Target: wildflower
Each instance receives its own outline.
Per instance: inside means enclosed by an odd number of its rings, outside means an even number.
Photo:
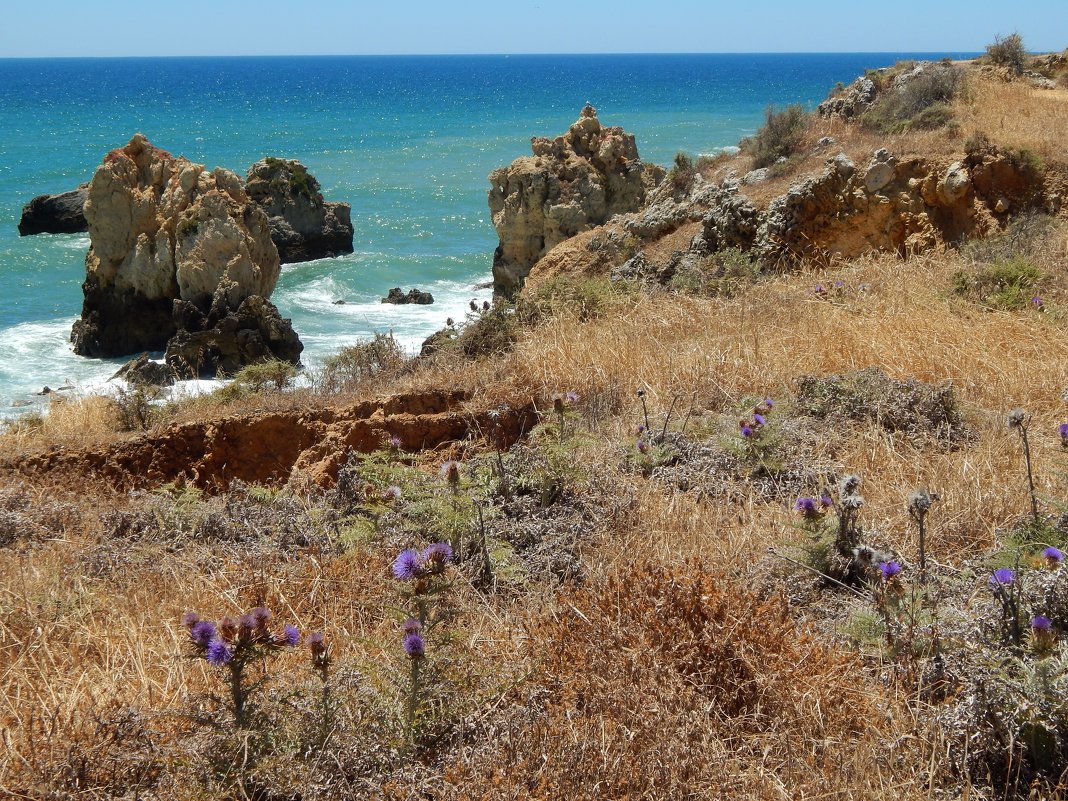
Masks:
[[[401,628],[405,636],[412,634],[420,633],[422,629],[422,625],[419,620],[413,617],[410,617],[403,622]]]
[[[881,575],[885,581],[892,581],[896,576],[902,572],[902,567],[899,562],[892,560],[890,561],[880,563],[879,567]]]
[[[408,656],[414,659],[423,657],[425,653],[425,642],[422,636],[417,632],[413,632],[406,635],[403,640],[403,647]]]
[[[837,290],[842,290],[845,286],[845,282],[839,279],[834,282],[834,288]]]
[[[396,449],[400,449],[403,443],[399,436],[394,435],[389,438],[389,444],[391,448]]]
[[[638,438],[636,445],[637,450],[642,454],[647,454],[649,450],[648,442],[644,439]]]
[[[219,628],[219,633],[222,639],[228,642],[232,641],[237,637],[239,624],[237,620],[231,616],[226,616],[220,621]]]
[[[1023,426],[1026,421],[1026,412],[1021,408],[1017,408],[1010,411],[1007,416],[1006,421],[1009,428],[1019,428]]]
[[[747,438],[751,438],[754,434],[754,430],[751,425],[747,423],[743,423],[740,427],[740,433],[742,437]]]
[[[1058,426],[1058,432],[1061,438],[1061,443],[1062,447],[1068,448],[1068,423],[1063,423]]]
[[[188,611],[183,615],[182,624],[188,630],[192,631],[193,627],[200,621],[200,617],[196,612]]]
[[[813,291],[815,295],[821,296],[826,292],[825,287],[821,283],[816,285]]]
[[[1036,632],[1049,632],[1052,628],[1052,623],[1051,619],[1044,615],[1039,614],[1033,617],[1031,621],[1031,628]]]
[[[251,614],[244,614],[239,619],[239,625],[238,636],[240,640],[248,640],[252,639],[253,632],[257,627],[257,619]]]
[[[424,567],[421,554],[413,549],[406,549],[399,554],[395,560],[392,569],[394,577],[399,580],[404,581],[415,579],[422,575]]]
[[[764,398],[763,405],[769,409],[769,410],[774,407],[774,401],[770,398]]]
[[[842,497],[855,494],[862,482],[861,476],[854,474],[848,474],[843,476],[839,483],[839,495]]]
[[[280,639],[280,643],[290,647],[294,647],[299,643],[300,639],[299,629],[292,625],[286,625],[283,630],[283,634]]]
[[[207,648],[212,641],[218,637],[218,631],[216,625],[210,621],[204,620],[199,620],[190,628],[190,633],[193,641],[202,648]]]
[[[448,543],[438,542],[427,547],[423,552],[421,558],[424,563],[432,568],[440,569],[453,558],[453,551],[451,547]]]
[[[402,496],[402,491],[400,487],[393,484],[384,491],[383,496],[385,500],[392,501],[400,500]]]
[[[766,418],[762,415],[756,412],[753,417],[754,422],[759,426],[763,426],[766,422]]]
[[[820,517],[823,511],[816,500],[811,497],[803,496],[797,498],[794,504],[794,511],[799,513],[806,519],[814,519]]]
[[[565,399],[569,405],[574,405],[580,401],[581,397],[578,392],[572,390],[565,393]]]
[[[1059,549],[1053,546],[1049,546],[1043,550],[1042,554],[1050,568],[1056,567],[1065,559],[1065,554]]]
[[[444,462],[440,470],[442,476],[450,485],[457,486],[460,480],[460,472],[458,462],[452,460]]]
[[[1035,309],[1040,310],[1044,310],[1044,303],[1043,299],[1039,296],[1035,296],[1031,298],[1031,304]]]
[[[819,500],[820,506],[825,510],[833,506],[833,501],[829,494],[825,492],[820,494]]]
[[[935,496],[925,489],[918,489],[911,492],[908,496],[908,500],[907,507],[910,513],[917,516],[926,514],[934,500],[938,499],[936,494]]]
[[[272,617],[270,610],[261,606],[259,606],[252,609],[250,613],[255,622],[255,627],[260,630],[265,630]]]
[[[206,657],[207,661],[214,665],[219,666],[228,663],[232,659],[233,651],[224,640],[216,638],[212,640],[207,647]]]
[[[990,586],[994,588],[1010,585],[1015,581],[1016,576],[1015,571],[1009,568],[1000,568],[995,570],[989,580]]]
[[[304,642],[311,652],[313,657],[319,657],[325,654],[327,650],[325,644],[324,635],[320,632],[314,632],[307,635]]]

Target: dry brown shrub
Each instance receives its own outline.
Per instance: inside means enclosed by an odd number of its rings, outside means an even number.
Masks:
[[[456,798],[620,798],[671,799],[719,797],[762,798],[833,796],[843,787],[870,799],[881,793],[879,773],[889,763],[885,742],[889,709],[877,706],[876,691],[863,676],[855,659],[832,651],[795,623],[783,601],[756,597],[712,578],[707,567],[693,561],[681,568],[637,567],[567,598],[531,626],[529,648],[534,677],[522,693],[518,716],[527,716],[521,726],[498,739],[497,747],[470,765],[455,768],[450,777]],[[910,776],[895,775],[899,788],[909,786]]]

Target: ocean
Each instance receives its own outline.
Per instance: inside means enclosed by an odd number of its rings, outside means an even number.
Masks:
[[[450,316],[462,320],[470,299],[488,300],[492,254],[497,242],[485,201],[490,171],[530,152],[530,137],[561,135],[589,101],[604,125],[618,125],[635,135],[642,160],[668,165],[679,150],[694,155],[716,153],[759,128],[765,107],[800,102],[811,109],[839,81],[847,83],[864,70],[908,58],[962,57],[968,54],[846,54],[594,55],[372,57],[253,57],[82,59],[0,59],[0,417],[19,414],[44,402],[37,394],[45,386],[97,390],[125,360],[86,359],[71,353],[68,333],[80,310],[87,235],[17,235],[21,207],[37,194],[63,192],[89,180],[105,153],[142,131],[154,145],[210,167],[222,166],[243,175],[251,164],[267,155],[301,160],[320,182],[327,199],[351,203],[355,253],[342,257],[285,266],[272,299],[306,344],[303,362],[312,371],[337,350],[388,330],[411,352]],[[393,286],[430,290],[437,301],[432,306],[391,306],[378,302]]]

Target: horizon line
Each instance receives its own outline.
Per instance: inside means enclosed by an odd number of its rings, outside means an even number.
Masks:
[[[500,58],[523,57],[590,56],[705,56],[728,55],[754,56],[775,55],[898,55],[902,54],[933,55],[941,53],[966,54],[983,54],[985,50],[953,49],[940,50],[810,50],[726,51],[590,51],[583,52],[561,51],[498,53],[311,53],[177,54],[77,55],[26,55],[16,56],[0,55],[0,61],[59,60],[91,59],[96,60],[153,59],[233,58],[463,58],[477,57]],[[1061,51],[1032,51],[1028,55],[1040,55]]]

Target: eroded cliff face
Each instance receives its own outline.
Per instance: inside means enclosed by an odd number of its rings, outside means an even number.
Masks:
[[[265,212],[248,198],[240,177],[220,167],[212,171],[154,147],[139,133],[123,148],[111,151],[94,174],[84,208],[92,245],[86,257],[83,310],[71,333],[75,352],[85,356],[108,357],[162,349],[192,316],[176,314],[176,301],[207,313],[235,311],[249,298],[269,298],[281,269]],[[256,308],[274,308],[266,300]]]
[[[905,257],[950,246],[972,237],[983,237],[1001,229],[1013,214],[1030,210],[1058,213],[1066,195],[1065,171],[1055,166],[1040,170],[1017,153],[987,146],[953,160],[911,156],[899,158],[882,147],[858,164],[841,152],[827,159],[821,172],[799,178],[784,192],[761,207],[747,195],[745,183],[732,178],[715,184],[696,175],[685,192],[658,189],[639,212],[623,216],[585,235],[562,242],[535,264],[526,281],[531,288],[558,274],[605,275],[667,283],[682,264],[699,262],[728,247],[746,252],[763,265],[786,267],[804,262],[826,262],[835,257],[850,258],[877,251],[894,252]]]
[[[510,166],[496,170],[490,176],[489,206],[500,241],[494,255],[493,270],[495,291],[506,296],[514,296],[535,263],[557,244],[605,222],[614,215],[636,211],[643,204],[647,190],[661,180],[665,172],[659,167],[645,165],[640,161],[634,137],[618,127],[602,127],[592,106],[586,106],[567,133],[554,139],[532,138],[532,156],[516,159]]]

